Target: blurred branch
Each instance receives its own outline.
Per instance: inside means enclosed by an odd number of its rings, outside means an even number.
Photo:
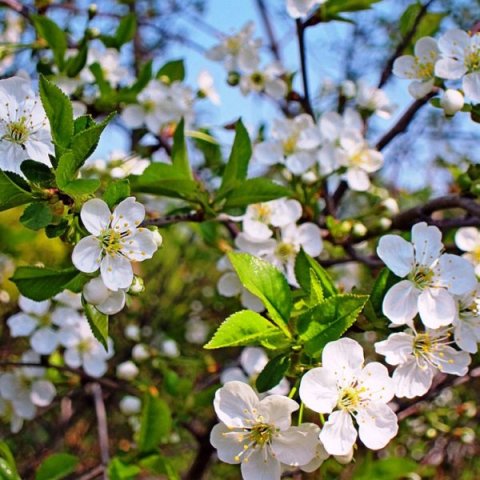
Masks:
[[[174,215],[166,216],[158,218],[153,218],[147,219],[143,222],[142,226],[156,226],[161,227],[177,223],[184,222],[201,222],[205,220],[204,212],[200,211],[196,211],[183,214]]]
[[[212,455],[215,451],[210,442],[210,434],[213,427],[216,423],[216,419],[210,421],[207,426],[202,426],[196,423],[192,423],[185,426],[197,440],[199,445],[195,458],[188,472],[183,476],[183,480],[200,480],[204,476]]]
[[[422,108],[430,99],[436,95],[436,92],[431,92],[420,99],[415,100],[389,131],[383,135],[376,145],[376,147],[380,152],[386,146],[398,135],[406,131],[409,125],[420,108]]]
[[[280,51],[276,37],[274,32],[272,23],[264,0],[255,0],[258,9],[268,37],[269,41],[269,47],[274,57],[278,62],[282,62]]]
[[[429,7],[435,0],[429,0],[423,5],[415,19],[411,29],[407,33],[397,47],[395,51],[392,55],[388,60],[381,74],[380,80],[378,86],[380,89],[388,80],[392,74],[393,65],[395,61],[402,53],[409,44],[413,38],[417,30],[421,20],[423,19],[426,14]]]
[[[16,0],[0,0],[0,6],[3,6],[12,10],[16,12],[25,18],[29,19],[30,15],[30,12],[27,6]]]
[[[305,37],[304,39],[305,32],[305,28],[300,19],[296,20],[297,35],[299,50],[301,67],[304,96],[302,103],[306,112],[311,115],[313,119],[315,119],[313,111],[311,104],[307,73],[306,54]]]
[[[101,385],[97,382],[96,382],[89,385],[89,389],[93,397],[97,421],[99,445],[101,456],[102,465],[107,466],[110,460],[109,447],[108,427],[107,422],[106,412]],[[103,471],[104,480],[108,480],[107,472]]]
[[[97,478],[101,475],[104,474],[104,470],[105,470],[103,465],[98,465],[85,474],[78,478],[78,480],[93,480]]]

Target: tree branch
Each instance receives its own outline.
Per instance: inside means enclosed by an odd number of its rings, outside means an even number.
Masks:
[[[299,49],[301,67],[304,96],[302,104],[306,112],[311,115],[313,119],[315,119],[313,110],[311,105],[309,89],[307,73],[306,55],[305,38],[304,39],[305,29],[301,20],[297,18],[296,22],[297,34]]]
[[[265,0],[256,0],[256,4],[258,9],[268,37],[269,41],[269,47],[271,51],[274,58],[279,62],[281,62],[281,56],[277,40],[274,32],[272,23],[270,20],[269,13],[265,4]]]
[[[107,422],[106,411],[101,387],[99,383],[96,382],[89,385],[89,388],[94,400],[95,409],[97,420],[98,436],[102,465],[107,466],[110,460],[109,447],[108,427]],[[105,470],[103,474],[105,480],[109,479]]]

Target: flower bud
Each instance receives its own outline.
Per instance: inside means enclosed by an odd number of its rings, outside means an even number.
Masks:
[[[98,9],[97,5],[94,3],[93,3],[89,5],[88,10],[88,16],[89,20],[91,20],[96,16]]]
[[[464,104],[464,98],[461,92],[453,89],[447,89],[444,94],[440,101],[440,104],[444,111],[447,116],[452,116],[463,108]]]
[[[227,83],[231,86],[236,86],[239,84],[240,80],[240,75],[238,72],[232,71],[228,73],[227,79]]]
[[[368,231],[366,227],[363,223],[358,222],[356,223],[355,223],[352,229],[352,232],[353,236],[358,237],[362,237],[366,235]]]
[[[159,248],[160,248],[163,242],[163,238],[160,233],[158,228],[156,228],[151,230],[153,237],[153,239],[158,249]]]
[[[141,409],[141,400],[137,397],[131,395],[127,395],[120,401],[119,405],[121,412],[125,415],[134,415],[140,413]]]
[[[341,94],[347,98],[353,98],[356,94],[356,86],[354,82],[350,80],[346,80],[340,85],[341,90]]]
[[[144,344],[138,344],[133,347],[132,352],[132,358],[136,361],[140,362],[150,358],[150,353],[148,347]]]
[[[126,326],[124,332],[124,333],[127,338],[131,340],[138,341],[140,338],[140,329],[137,325],[133,324],[129,324],[131,325]]]
[[[128,290],[128,293],[132,295],[138,295],[144,292],[145,288],[143,280],[141,277],[135,275],[131,285]]]
[[[116,369],[116,376],[120,379],[129,381],[134,379],[138,375],[139,371],[138,367],[131,361],[127,361],[118,365]]]

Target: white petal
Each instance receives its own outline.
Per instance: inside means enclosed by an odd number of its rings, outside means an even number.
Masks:
[[[271,225],[278,227],[283,227],[290,223],[294,223],[299,220],[302,214],[302,206],[297,200],[289,199],[287,200],[279,200],[274,202],[273,210],[271,216]]]
[[[64,358],[65,362],[69,367],[73,368],[77,368],[81,366],[82,364],[82,359],[79,352],[76,349],[72,348],[68,348],[64,353]]]
[[[225,272],[220,278],[217,284],[217,289],[220,294],[226,297],[232,297],[239,294],[242,290],[242,286],[240,280],[235,272]]]
[[[51,354],[57,348],[58,344],[58,337],[56,331],[49,327],[43,327],[35,332],[30,339],[30,343],[34,351],[40,354],[45,355]]]
[[[135,129],[135,128],[139,128],[144,124],[145,118],[145,111],[141,106],[137,105],[128,105],[124,110],[121,115],[122,119],[128,127]]]
[[[40,407],[45,407],[49,405],[53,400],[56,394],[56,390],[54,386],[50,381],[44,380],[36,380],[32,385],[30,397],[33,404]]]
[[[455,235],[455,242],[458,247],[463,251],[470,252],[474,250],[480,246],[480,232],[477,228],[473,227],[463,227],[459,228]]]
[[[418,308],[421,319],[425,326],[435,329],[452,323],[456,315],[457,311],[456,305],[452,295],[442,288],[428,288],[423,291],[418,298]]]
[[[354,427],[352,419],[349,413],[343,409],[330,414],[328,420],[323,427],[320,434],[320,438],[327,452],[333,455],[345,455],[349,454],[357,438],[357,432]]]
[[[413,355],[413,344],[414,338],[411,334],[403,333],[395,333],[390,335],[386,340],[375,343],[375,351],[379,354],[385,356],[385,361],[391,365],[398,365],[407,361]]]
[[[210,434],[210,442],[217,451],[218,458],[223,462],[231,464],[236,464],[240,463],[239,455],[243,453],[243,443],[238,441],[237,437],[233,434],[232,430],[222,423],[221,423],[214,426]]]
[[[363,347],[356,341],[349,338],[342,338],[336,341],[330,342],[324,347],[322,354],[322,366],[334,372],[338,386],[342,387],[350,385],[360,372],[363,367],[364,359]]]
[[[463,88],[465,95],[472,101],[477,103],[480,102],[480,72],[474,72],[466,75],[463,79]]]
[[[450,58],[442,58],[436,62],[435,67],[435,75],[438,77],[449,80],[455,80],[461,78],[467,71],[466,67],[464,66],[463,62]]]
[[[323,243],[321,235],[321,230],[316,224],[307,222],[301,225],[298,229],[298,235],[297,239],[300,244],[303,248],[307,254],[313,257],[317,257],[321,252],[323,248]]]
[[[83,363],[83,368],[87,374],[93,377],[98,378],[102,377],[106,372],[108,368],[107,364],[103,357],[99,357],[92,355],[85,355]]]
[[[38,321],[33,317],[24,313],[20,312],[20,313],[15,314],[8,318],[7,323],[10,330],[10,336],[15,337],[29,336],[35,329],[37,325]]]
[[[450,254],[445,254],[440,257],[438,265],[440,276],[439,284],[446,287],[450,293],[457,295],[462,295],[471,291],[476,287],[477,283],[474,268],[468,260],[459,256]]]
[[[123,309],[125,305],[126,297],[124,290],[119,289],[117,292],[111,292],[108,298],[103,302],[95,306],[102,313],[108,315],[112,315],[117,313]]]
[[[396,396],[400,398],[403,397],[412,398],[423,395],[427,392],[431,385],[434,371],[432,367],[426,363],[421,366],[417,364],[416,358],[412,358],[412,359],[397,367],[394,372],[392,377],[395,385]]]
[[[261,449],[253,451],[247,462],[244,461],[241,465],[242,478],[245,480],[279,480],[281,473],[281,466],[279,461],[272,456],[268,454],[265,447]]]
[[[219,419],[229,427],[237,427],[242,428],[249,425],[245,420],[255,420],[255,416],[252,412],[258,407],[259,400],[257,395],[249,385],[241,382],[233,381],[235,382],[229,382],[217,391],[215,395],[214,405],[215,411]]]
[[[456,350],[446,345],[436,356],[435,363],[439,370],[445,373],[462,376],[468,372],[468,367],[471,362],[471,359],[469,354],[465,352]]]
[[[448,57],[463,58],[465,51],[470,45],[471,41],[471,37],[464,31],[459,29],[451,29],[441,36],[438,42],[438,46],[442,54]]]
[[[262,301],[242,286],[240,300],[242,305],[247,308],[254,311],[259,313],[264,311],[265,307]]]
[[[263,142],[255,146],[254,151],[254,158],[260,165],[270,166],[283,163],[284,158],[282,145],[278,142]]]
[[[88,232],[98,237],[105,229],[107,229],[110,223],[110,217],[111,213],[106,203],[100,199],[91,199],[84,204],[81,210],[80,215],[83,223]]]
[[[427,266],[431,266],[433,262],[439,258],[442,250],[443,250],[442,235],[439,229],[434,226],[429,226],[424,222],[415,224],[412,228],[412,241],[415,251],[415,259],[418,264]]]
[[[145,216],[145,207],[140,203],[135,201],[135,197],[128,197],[119,203],[113,212],[113,217],[111,225],[116,231],[124,232],[128,230],[134,230],[141,224]]]
[[[102,279],[106,287],[111,290],[116,291],[121,288],[125,289],[129,287],[133,280],[133,270],[130,261],[124,257],[119,255],[112,255],[114,256],[106,255],[101,262],[100,268]]]
[[[382,307],[384,315],[397,325],[405,324],[409,324],[417,314],[418,310],[418,303],[417,299],[421,292],[408,280],[402,280],[389,289],[384,298]]]
[[[20,294],[18,301],[19,306],[23,312],[36,315],[37,316],[42,316],[46,314],[50,308],[51,302],[47,300],[39,302],[35,301],[21,295]]]
[[[220,377],[220,383],[225,384],[232,381],[239,381],[245,383],[249,382],[248,378],[243,371],[243,370],[237,367],[233,367],[231,368],[227,368],[221,372]]]
[[[398,235],[385,235],[380,240],[377,249],[377,253],[380,258],[394,274],[400,277],[405,277],[412,269],[414,265],[414,250],[412,244],[408,242]]]
[[[363,170],[359,168],[349,168],[346,173],[346,177],[348,185],[352,190],[359,191],[366,191],[370,186],[370,180],[367,173]]]
[[[437,57],[439,53],[439,49],[437,43],[435,39],[431,37],[423,37],[418,40],[415,45],[414,50],[415,55],[420,59],[422,63],[434,62]]]
[[[81,239],[75,247],[72,253],[72,261],[75,267],[80,271],[88,273],[92,273],[99,269],[102,251],[99,240],[93,236],[89,236]]]
[[[379,402],[370,402],[363,408],[358,410],[356,417],[359,427],[359,436],[361,440],[369,449],[376,450],[383,448],[398,432],[398,422],[395,414],[385,403]]]
[[[94,278],[84,285],[83,290],[83,295],[86,301],[92,305],[96,305],[104,303],[109,298],[110,292],[103,282],[101,276]]]
[[[308,371],[302,378],[299,390],[300,398],[305,405],[312,410],[321,413],[329,413],[334,409],[338,401],[339,393],[336,379],[331,371],[323,367],[319,367]]]
[[[122,252],[132,261],[143,261],[152,257],[158,247],[154,239],[154,235],[150,230],[143,228],[138,228],[133,234],[126,237],[123,242]]]
[[[412,81],[408,87],[408,90],[412,97],[416,99],[420,99],[424,97],[432,91],[434,87],[434,80],[430,80],[426,81]]]
[[[249,376],[257,375],[261,372],[268,362],[268,357],[263,349],[258,347],[247,347],[242,350],[240,357],[240,363],[242,367]]]
[[[389,375],[387,368],[383,365],[377,362],[369,362],[364,368],[358,377],[358,385],[360,385],[366,389],[361,395],[373,401],[377,401],[385,403],[389,402],[393,398],[395,389],[393,382]]]
[[[415,59],[412,55],[403,55],[396,59],[393,65],[393,74],[400,78],[412,79],[417,78],[417,65]]]
[[[311,167],[314,165],[316,160],[315,155],[309,152],[297,152],[287,157],[286,161],[286,165],[289,171],[296,175],[300,175],[304,173]]]
[[[311,424],[307,424],[296,427],[290,427],[286,432],[281,432],[272,439],[272,450],[279,461],[290,466],[296,466],[308,464],[314,457],[316,453],[316,448],[318,440],[318,430]]]
[[[266,423],[272,424],[281,430],[285,430],[289,428],[291,424],[291,415],[294,411],[298,410],[299,406],[297,402],[285,396],[277,395],[270,395],[260,401],[258,408],[259,413],[266,419]]]

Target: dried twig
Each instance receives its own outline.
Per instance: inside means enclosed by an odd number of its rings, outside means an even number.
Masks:
[[[98,436],[102,465],[107,466],[110,460],[108,429],[106,412],[101,385],[97,382],[96,382],[89,385],[90,391],[93,397],[97,421]],[[103,473],[105,480],[108,480],[106,470]]]

